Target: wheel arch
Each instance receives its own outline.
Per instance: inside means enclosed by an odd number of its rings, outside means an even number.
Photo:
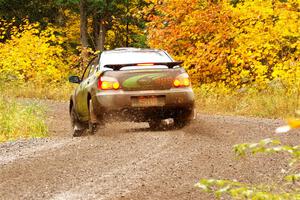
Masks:
[[[91,93],[88,92],[87,97],[87,103],[89,109],[89,102],[92,98]]]
[[[88,92],[87,99],[88,100],[90,100],[92,95],[90,94],[92,93]]]

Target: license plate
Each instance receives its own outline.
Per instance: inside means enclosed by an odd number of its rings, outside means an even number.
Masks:
[[[138,97],[132,97],[132,106],[137,107],[146,107],[163,106],[165,103],[164,98],[160,96],[140,96]]]

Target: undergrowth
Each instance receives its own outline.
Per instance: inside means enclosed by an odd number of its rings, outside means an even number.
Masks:
[[[36,103],[21,101],[17,101],[11,97],[7,98],[0,96],[0,142],[16,140],[18,139],[35,138],[43,137],[47,136],[48,129],[45,123],[45,119],[46,117],[45,113],[45,109],[40,105]]]
[[[12,82],[8,83],[4,83],[2,84],[2,88],[0,88],[0,92],[5,96],[13,97],[18,98],[24,98],[43,99],[58,100],[65,101],[69,100],[70,96],[77,85],[68,83],[59,83],[55,84],[51,83],[47,84],[43,83],[44,84],[39,84],[31,82],[23,83]]]
[[[224,114],[233,115],[252,116],[256,117],[277,118],[281,118],[292,117],[295,115],[295,111],[299,109],[299,97],[298,90],[287,90],[283,88],[270,88],[263,90],[259,91],[254,89],[242,89],[234,91],[230,91],[225,89],[221,87],[213,87],[205,85],[194,89],[196,97],[197,108],[200,113],[215,114]]]

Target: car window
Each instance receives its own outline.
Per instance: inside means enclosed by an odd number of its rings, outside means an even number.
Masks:
[[[100,60],[101,66],[109,64],[121,64],[128,63],[126,64],[132,63],[136,63],[157,62],[171,62],[172,60],[165,52],[161,51],[109,51],[104,53],[103,53]]]
[[[84,74],[82,76],[82,80],[85,80],[88,76],[91,66],[92,65],[88,65],[84,72]]]
[[[96,72],[98,67],[98,57],[94,59],[91,64],[91,68],[89,72],[89,76],[90,76]]]
[[[93,59],[89,64],[85,70],[83,76],[82,75],[82,80],[84,80],[89,77],[92,73],[94,73],[97,68],[97,65],[98,57],[97,57]]]

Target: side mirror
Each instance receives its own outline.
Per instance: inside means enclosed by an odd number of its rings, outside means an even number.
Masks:
[[[78,85],[81,81],[79,77],[77,76],[70,76],[69,78],[69,82],[74,83],[78,83]]]

